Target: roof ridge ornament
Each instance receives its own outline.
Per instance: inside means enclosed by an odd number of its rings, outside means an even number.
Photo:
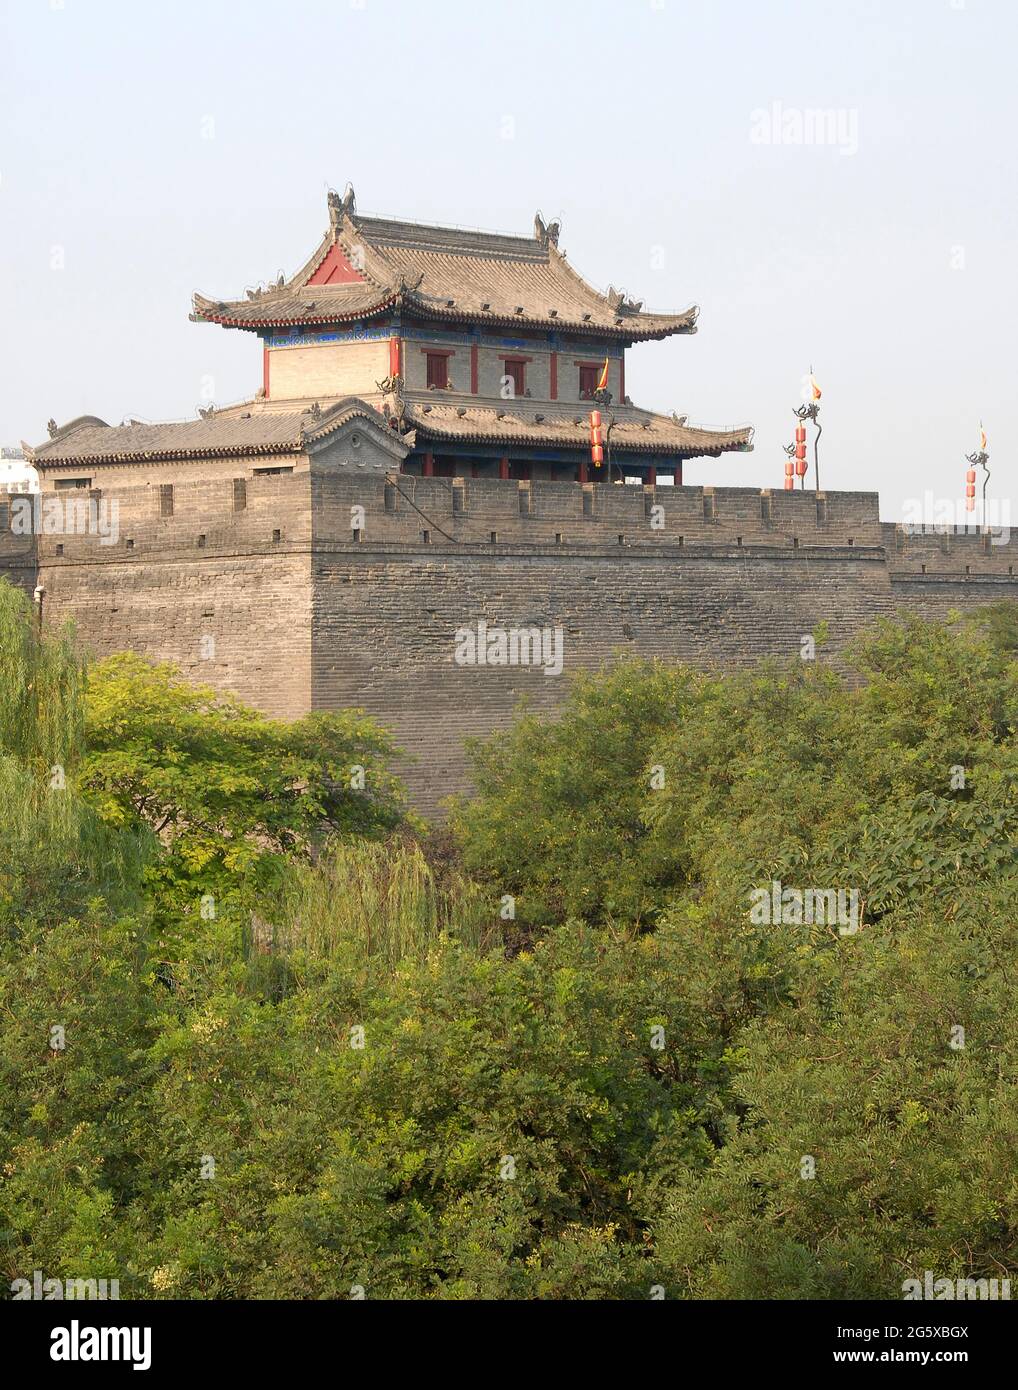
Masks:
[[[643,301],[635,301],[629,298],[624,290],[617,291],[610,285],[606,296],[609,306],[618,314],[639,313],[643,307]]]
[[[342,198],[335,190],[329,189],[327,196],[327,202],[330,219],[330,227],[334,240],[345,216],[352,220],[356,212],[355,192],[352,183],[347,182]]]
[[[246,293],[248,301],[255,301],[261,299],[263,296],[274,293],[285,286],[285,277],[281,272],[278,279],[270,285],[260,284],[256,287],[247,289]]]
[[[407,402],[405,398],[403,377],[399,373],[387,375],[382,381],[376,381],[376,386],[383,396],[383,418],[402,435],[406,431]],[[429,405],[426,409],[431,410]]]
[[[534,225],[534,237],[545,248],[552,244],[557,249],[562,225],[558,219],[546,225],[539,209],[535,214]]]
[[[416,277],[409,279],[401,271],[394,287],[397,306],[402,307],[405,295],[414,293],[420,288],[424,278],[424,272],[419,273]]]

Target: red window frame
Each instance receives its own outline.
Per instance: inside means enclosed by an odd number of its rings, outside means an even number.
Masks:
[[[526,359],[514,358],[506,358],[503,362],[505,377],[513,380],[514,386],[514,397],[521,398],[525,396],[526,386]]]
[[[589,400],[593,398],[593,394],[597,387],[603,367],[593,364],[581,364],[579,366],[579,399],[584,400]]]
[[[449,358],[448,353],[437,353],[427,352],[426,357],[427,387],[437,389],[446,389],[448,385],[449,373],[448,374]]]

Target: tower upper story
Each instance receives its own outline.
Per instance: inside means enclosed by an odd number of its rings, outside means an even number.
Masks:
[[[608,363],[606,387],[619,407],[625,403],[625,348],[634,342],[696,332],[697,306],[678,314],[653,314],[612,288],[604,296],[573,270],[559,247],[559,223],[546,224],[538,213],[530,238],[358,216],[352,190],[345,197],[329,194],[329,228],[309,258],[290,279],[248,291],[244,300],[218,301],[195,294],[192,318],[258,334],[264,345],[263,397],[269,401],[374,394],[384,379],[399,374],[406,390],[472,395],[493,402],[512,399],[573,403],[591,399]],[[398,361],[390,344],[395,338],[400,344]]]

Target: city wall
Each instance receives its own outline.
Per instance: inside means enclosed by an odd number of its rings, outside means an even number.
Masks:
[[[235,693],[274,716],[294,717],[311,708],[362,707],[390,728],[411,759],[401,767],[419,808],[434,813],[443,797],[468,785],[463,738],[506,726],[522,697],[537,711],[552,712],[564,696],[569,673],[625,655],[654,656],[717,669],[800,652],[801,638],[825,620],[832,660],[864,624],[904,607],[933,618],[1018,595],[1018,539],[997,546],[973,530],[914,535],[879,520],[876,494],[591,485],[371,475],[313,461],[309,472],[174,482],[171,514],[157,481],[102,489],[104,501],[118,500],[118,538],[104,546],[94,534],[21,537],[0,530],[0,572],[30,592],[39,580],[46,623],[74,620],[83,645],[100,655],[127,648],[177,662],[189,677]],[[481,623],[492,629],[560,629],[563,674],[547,674],[543,664],[459,664],[456,633]]]

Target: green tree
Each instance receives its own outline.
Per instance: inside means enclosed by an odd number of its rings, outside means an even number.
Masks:
[[[1013,972],[1018,949],[1018,876],[1011,872],[1002,882],[953,887],[888,915],[879,924],[799,961],[784,1004],[743,1031],[734,1086],[745,1110],[742,1124],[719,1150],[707,1175],[681,1174],[652,1226],[665,1285],[695,1298],[902,1298],[904,1280],[925,1277],[1012,1279],[1018,1262],[1018,1211],[1013,1183],[1018,1157],[1018,1084],[1013,1047],[1018,1028]]]
[[[311,714],[291,723],[270,719],[227,695],[184,681],[173,665],[152,663],[126,652],[109,658],[90,669],[87,688],[86,747],[78,778],[81,790],[109,826],[149,827],[165,851],[151,871],[153,898],[182,912],[195,911],[202,898],[222,905],[238,896],[273,895],[287,860],[308,858],[314,845],[328,836],[379,836],[395,827],[404,816],[402,789],[386,768],[394,749],[388,735],[356,711]]]
[[[575,675],[562,710],[551,720],[523,712],[508,730],[485,741],[471,740],[475,794],[454,806],[451,824],[467,868],[498,893],[513,895],[517,919],[522,925],[543,927],[573,917],[638,926],[652,920],[676,874],[674,857],[649,844],[643,810],[655,775],[652,753],[664,733],[695,710],[698,676],[657,662],[623,662],[601,673]]]

